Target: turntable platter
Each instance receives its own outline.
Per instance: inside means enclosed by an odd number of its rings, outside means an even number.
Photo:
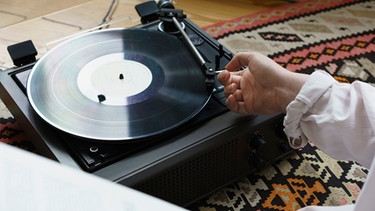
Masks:
[[[201,111],[210,98],[211,93],[206,89],[205,77],[198,64],[181,41],[175,37],[161,32],[142,29],[108,29],[82,35],[66,41],[57,46],[40,59],[33,68],[29,76],[27,84],[27,95],[31,105],[38,115],[48,123],[60,130],[79,137],[104,141],[126,141],[145,138],[161,134],[179,126],[188,121]]]

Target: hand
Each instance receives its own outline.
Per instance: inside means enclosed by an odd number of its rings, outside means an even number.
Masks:
[[[303,84],[307,79],[308,75],[293,73],[285,69],[269,58],[259,53],[248,52],[236,54],[226,67],[227,71],[221,72],[218,76],[218,80],[224,87],[224,93],[227,98],[227,107],[231,110],[239,113],[248,114],[268,114],[280,112],[285,112],[287,105],[295,98]],[[240,71],[236,71],[245,66],[248,68]]]

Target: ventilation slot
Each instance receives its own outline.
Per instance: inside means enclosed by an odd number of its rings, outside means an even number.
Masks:
[[[239,157],[238,138],[232,141],[220,146],[208,153],[196,157],[177,166],[134,187],[136,189],[178,205],[184,206],[203,196],[208,194],[238,177],[238,162],[238,155]]]

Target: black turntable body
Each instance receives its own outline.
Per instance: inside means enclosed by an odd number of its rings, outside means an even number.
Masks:
[[[143,110],[165,107],[169,115],[159,111],[153,113],[159,121],[140,122],[146,125],[161,125],[164,120],[183,114],[179,124],[172,123],[172,127],[157,133],[148,130],[149,126],[145,129],[140,129],[151,135],[143,136],[130,124],[131,132],[117,136],[112,140],[104,135],[93,130],[88,132],[95,137],[85,136],[76,133],[47,121],[42,109],[38,111],[40,99],[29,99],[33,88],[30,81],[41,80],[39,75],[36,79],[30,77],[34,67],[39,61],[31,62],[0,73],[0,96],[23,129],[37,148],[40,154],[66,165],[133,188],[181,206],[185,206],[240,178],[269,164],[291,152],[282,129],[283,114],[272,115],[244,116],[228,111],[225,105],[225,99],[221,85],[216,81],[215,76],[201,72],[204,76],[202,80],[207,85],[208,95],[204,89],[202,95],[207,95],[207,102],[203,99],[200,108],[191,110],[192,115],[186,114],[185,110],[175,109],[175,103],[146,106],[138,103]],[[167,82],[172,84],[169,93],[175,95],[172,87],[179,87],[180,83],[201,84],[201,81],[180,80],[176,83],[173,78],[175,74],[165,73],[166,63],[198,63],[197,68],[204,69],[189,45],[179,33],[160,32],[164,26],[160,24],[164,21],[158,13],[146,20],[142,24],[134,27],[137,32],[146,33],[165,33],[182,43],[174,46],[160,38],[158,45],[170,48],[170,56],[160,56],[163,60],[155,63],[162,63],[160,68],[165,76],[157,89],[162,90]],[[180,21],[188,37],[203,60],[212,65],[213,71],[222,70],[232,57],[232,53],[203,31],[187,18],[183,17]],[[183,61],[173,56],[180,50],[181,46],[186,46],[182,56],[190,59]],[[134,45],[146,45],[142,48],[156,48],[148,40]],[[176,97],[183,107],[191,104]],[[158,73],[152,72],[153,76],[149,86],[153,84]],[[140,116],[142,112],[134,109],[132,116]],[[156,97],[158,93],[150,91],[149,98]],[[191,101],[200,99],[195,92]],[[115,107],[125,107],[130,110],[128,104]],[[84,122],[72,126],[79,128]],[[40,59],[48,63],[48,57]],[[61,119],[65,113],[57,114]],[[190,71],[190,67],[185,70],[183,66],[182,71]],[[104,129],[105,132],[112,132],[111,129]],[[50,88],[58,93],[58,88]],[[99,106],[103,104],[99,98]],[[98,31],[100,36],[105,33]],[[133,122],[136,117],[128,121]],[[206,80],[211,80],[208,85]]]

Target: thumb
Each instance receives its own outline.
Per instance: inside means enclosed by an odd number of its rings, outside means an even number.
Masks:
[[[226,68],[229,71],[235,71],[240,69],[245,66],[248,66],[250,62],[254,57],[257,53],[253,52],[240,52],[242,53],[237,53],[227,65]]]

